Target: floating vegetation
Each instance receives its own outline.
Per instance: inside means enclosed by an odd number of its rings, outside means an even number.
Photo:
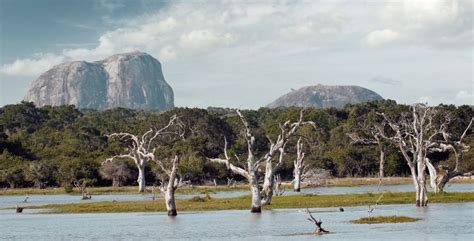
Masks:
[[[365,217],[358,219],[349,221],[352,223],[363,224],[367,224],[386,223],[397,223],[414,222],[422,219],[418,218],[415,218],[404,216],[376,216],[372,217]]]

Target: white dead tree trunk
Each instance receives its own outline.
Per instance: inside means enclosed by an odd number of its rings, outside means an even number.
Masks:
[[[421,207],[427,206],[428,202],[426,183],[426,173],[427,165],[426,156],[428,153],[436,144],[435,136],[443,132],[444,128],[446,127],[445,123],[439,125],[439,129],[436,128],[433,122],[433,118],[436,112],[435,108],[420,104],[415,104],[411,106],[411,113],[403,113],[397,121],[392,120],[382,113],[383,117],[395,134],[391,137],[387,138],[384,134],[385,138],[396,143],[409,166],[416,192],[416,206]]]
[[[254,157],[253,153],[254,143],[254,138],[252,135],[248,144],[248,155],[246,168],[239,167],[230,163],[230,159],[227,153],[227,141],[225,138],[224,155],[225,159],[219,158],[209,158],[209,160],[216,163],[225,164],[227,168],[235,174],[240,175],[248,180],[250,190],[252,197],[251,212],[256,213],[261,213],[261,201],[260,190],[258,182],[258,165],[264,160],[258,160]],[[236,156],[237,160],[239,158]]]
[[[153,160],[154,154],[155,149],[153,145],[153,141],[160,135],[169,134],[165,131],[175,124],[178,116],[174,115],[170,119],[168,124],[164,127],[158,130],[151,129],[142,135],[140,136],[129,133],[114,133],[106,136],[110,139],[111,138],[118,137],[119,139],[127,144],[126,154],[120,154],[107,159],[105,162],[110,162],[117,158],[128,158],[133,160],[138,170],[138,177],[137,182],[139,186],[139,192],[144,192],[146,184],[145,179],[145,170],[146,166],[149,161]]]
[[[379,150],[379,175],[380,181],[384,177],[385,155],[385,147],[383,141],[384,130],[385,122],[379,123],[372,123],[368,124],[368,123],[361,124],[359,129],[355,132],[348,134],[348,135],[351,140],[351,144],[373,145],[376,144]],[[362,132],[362,135],[361,135],[357,132]]]
[[[304,162],[305,153],[304,153],[303,149],[304,143],[303,145],[302,137],[300,137],[297,142],[297,147],[296,145],[297,151],[297,155],[295,161],[294,159],[294,164],[293,177],[294,175],[293,184],[293,188],[295,192],[300,192],[301,186],[301,182],[304,180],[305,176],[305,172],[306,166]]]
[[[285,191],[282,187],[282,180],[280,175],[278,174],[279,175],[275,175],[274,182],[275,183],[274,190],[275,196],[281,196],[283,195]]]
[[[181,182],[178,178],[178,172],[179,160],[178,156],[175,156],[170,163],[166,163],[161,160],[154,160],[158,165],[166,176],[168,181],[163,180],[160,187],[160,191],[164,194],[165,201],[165,205],[167,210],[168,216],[177,216],[177,213],[175,199],[175,191],[179,186]],[[168,165],[171,164],[171,166]]]
[[[248,123],[239,110],[236,111],[242,122],[244,126],[245,130],[245,137],[247,144],[247,156],[246,167],[244,168],[234,165],[230,161],[230,159],[227,153],[227,141],[224,137],[225,142],[224,147],[224,158],[209,158],[210,161],[216,163],[225,164],[227,168],[235,174],[237,174],[247,179],[252,197],[251,212],[254,213],[261,213],[261,202],[260,189],[258,181],[258,166],[266,159],[263,157],[258,159],[254,154],[255,148],[255,138],[252,134],[249,127]],[[236,159],[239,160],[238,156],[236,155]],[[265,156],[269,155],[268,152]]]
[[[236,180],[235,182],[234,178],[231,178],[227,177],[227,186],[229,189],[235,187],[236,185]]]
[[[470,122],[458,140],[452,140],[452,135],[445,130],[442,130],[443,142],[438,144],[440,145],[433,150],[442,152],[447,151],[452,151],[454,155],[455,159],[455,163],[453,168],[437,164],[433,164],[431,160],[427,158],[426,161],[430,176],[430,183],[435,193],[443,192],[445,186],[449,181],[455,177],[465,175],[459,169],[460,162],[462,164],[464,153],[470,150],[470,146],[463,143],[464,138],[471,129],[474,118],[471,118]]]
[[[275,184],[274,179],[275,174],[282,165],[284,160],[285,152],[285,148],[290,138],[294,135],[298,128],[304,125],[310,125],[316,128],[315,122],[309,121],[303,121],[303,110],[301,110],[299,118],[297,121],[292,123],[288,120],[282,126],[280,123],[280,133],[274,143],[269,136],[267,138],[270,143],[270,149],[265,157],[265,173],[263,187],[263,193],[262,204],[267,205],[271,204]],[[279,156],[278,161],[274,164],[275,154],[277,150],[279,152]]]

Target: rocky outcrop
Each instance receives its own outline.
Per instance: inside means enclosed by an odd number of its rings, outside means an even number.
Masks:
[[[313,107],[326,108],[333,107],[340,108],[349,103],[353,103],[352,104],[384,99],[380,95],[368,89],[357,86],[328,86],[319,84],[319,85],[303,87],[297,90],[294,90],[280,97],[276,100],[268,105],[269,108],[296,106],[299,107]]]
[[[160,110],[174,107],[174,99],[173,90],[165,80],[162,71],[160,62],[148,54],[139,52],[114,55],[104,60],[90,63],[83,61],[68,62],[56,66],[42,74],[39,78],[32,82],[31,86],[24,100],[33,102],[38,106],[50,105],[54,106],[65,105],[74,105],[81,109],[86,108],[102,110],[117,107],[122,107],[135,109]]]

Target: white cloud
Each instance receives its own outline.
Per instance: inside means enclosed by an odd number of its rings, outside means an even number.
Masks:
[[[370,78],[370,82],[383,84],[387,85],[398,86],[402,84],[400,81],[395,80],[391,78],[381,76],[377,76],[371,79]]]
[[[194,30],[188,33],[186,33],[180,36],[179,41],[180,46],[185,49],[194,50],[203,50],[222,44],[229,44],[236,39],[229,33],[222,34],[216,33],[212,30],[206,29],[208,30]]]
[[[271,4],[264,2],[217,1],[212,4],[204,4],[198,0],[190,2],[175,2],[155,14],[142,16],[128,21],[123,20],[121,27],[105,32],[98,40],[97,46],[92,48],[67,48],[62,50],[60,55],[47,54],[33,59],[18,60],[14,63],[3,66],[3,72],[13,75],[19,74],[36,75],[61,61],[78,60],[92,61],[101,59],[116,53],[138,50],[148,52],[164,62],[177,59],[190,58],[196,53],[209,53],[225,49],[229,51],[230,56],[233,52],[238,55],[243,47],[250,51],[273,51],[267,48],[285,49],[289,45],[293,45],[298,42],[299,48],[312,47],[319,42],[328,41],[319,39],[323,36],[337,37],[337,33],[342,29],[346,20],[344,14],[336,10],[338,2],[330,3],[297,2],[287,1],[275,2]],[[107,1],[101,1],[101,5],[112,10],[121,7],[121,3],[117,4]],[[23,72],[16,69],[26,69],[31,71]]]
[[[171,60],[175,59],[177,54],[175,49],[171,46],[166,46],[162,48],[161,48],[159,52],[160,60],[165,62]]]
[[[94,46],[68,46],[54,54],[46,54],[25,59],[1,66],[1,73],[37,75],[60,61],[79,60],[96,61],[116,53],[140,50],[150,54],[162,62],[166,80],[174,87],[177,106],[234,106],[258,107],[268,103],[291,88],[318,83],[360,85],[373,89],[385,97],[408,102],[416,101],[421,95],[431,102],[450,100],[461,103],[469,100],[469,93],[456,95],[460,90],[472,86],[472,54],[468,51],[460,51],[447,47],[472,48],[472,14],[471,3],[463,0],[425,1],[416,0],[398,1],[372,1],[368,4],[362,4],[358,1],[337,0],[331,1],[324,0],[302,1],[285,0],[272,2],[262,1],[190,1],[174,1],[154,13],[114,21],[113,28],[103,33]],[[425,47],[446,47],[445,51]],[[374,75],[380,76],[371,80]]]
[[[0,68],[0,73],[2,74],[14,76],[36,76],[47,70],[51,67],[60,63],[64,60],[64,56],[59,56],[52,54],[37,54],[33,58],[17,59],[13,63],[1,65]]]
[[[457,104],[461,104],[474,105],[474,93],[466,91],[462,90],[464,91],[459,91],[456,95],[454,99],[455,103]]]
[[[115,0],[111,1],[112,0],[100,0],[99,2],[100,6],[110,12],[112,12],[118,9],[124,8],[125,6],[125,4],[119,1]]]
[[[470,0],[403,0],[401,1],[389,1],[385,2],[385,6],[381,12],[381,25],[376,29],[369,32],[366,36],[367,43],[371,45],[376,45],[387,44],[397,39],[401,39],[406,43],[426,46],[447,48],[450,47],[470,47],[469,38],[472,42],[473,31],[472,27],[473,15],[473,2]]]
[[[419,98],[417,102],[422,103],[427,103],[430,105],[436,105],[440,103],[446,104],[465,105],[474,105],[474,94],[471,92],[470,94],[468,91],[462,90],[451,96],[447,95],[448,96],[439,95],[435,97],[433,96],[423,96]]]
[[[389,29],[386,29],[382,30],[376,30],[371,32],[366,36],[366,40],[369,45],[376,46],[383,44],[384,44],[398,40],[400,36],[398,32],[393,31]]]

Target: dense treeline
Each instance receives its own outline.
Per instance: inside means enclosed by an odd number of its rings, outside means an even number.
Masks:
[[[224,135],[229,143],[229,154],[245,153],[246,145],[240,134],[242,130],[241,123],[233,110],[221,108],[198,109],[194,108],[178,108],[161,112],[142,111],[119,108],[99,112],[91,110],[79,110],[71,106],[37,108],[31,103],[24,103],[13,105],[7,105],[0,109],[0,186],[7,187],[34,186],[38,187],[55,186],[71,187],[74,181],[87,179],[90,185],[113,185],[135,184],[137,173],[131,162],[126,159],[112,166],[101,165],[104,160],[123,151],[124,147],[120,141],[110,140],[105,135],[117,132],[127,132],[137,134],[142,134],[151,128],[163,127],[175,113],[186,126],[184,141],[168,143],[164,140],[161,147],[157,152],[160,158],[168,158],[177,153],[180,157],[180,172],[184,179],[197,184],[214,178],[221,182],[233,175],[221,165],[210,163],[207,158],[222,155]],[[372,120],[379,111],[395,116],[407,110],[408,106],[398,104],[389,100],[347,106],[342,109],[321,109],[309,108],[304,110],[304,118],[313,121],[317,124],[317,130],[309,126],[305,126],[298,131],[298,136],[304,136],[306,152],[306,161],[311,167],[329,170],[335,176],[376,176],[378,172],[378,153],[376,145],[352,145],[347,134],[358,128],[361,123]],[[243,112],[256,136],[258,150],[265,151],[269,145],[266,135],[273,136],[278,134],[279,124],[287,120],[295,120],[299,117],[300,108],[284,108],[274,109],[262,108]],[[440,105],[438,115],[450,115],[452,120],[449,127],[452,133],[462,132],[474,113],[470,106],[452,106]],[[387,145],[385,170],[386,176],[404,176],[409,173],[406,163],[396,147]],[[283,178],[290,179],[292,174],[292,164],[295,157],[295,139],[289,144],[284,166],[280,171]],[[465,172],[474,170],[474,155],[472,151],[467,153],[460,168]],[[150,183],[158,183],[159,171],[150,162],[145,179]],[[452,155],[448,153],[437,153],[432,159],[449,164],[452,160]],[[474,139],[471,130],[465,142],[472,146]]]

